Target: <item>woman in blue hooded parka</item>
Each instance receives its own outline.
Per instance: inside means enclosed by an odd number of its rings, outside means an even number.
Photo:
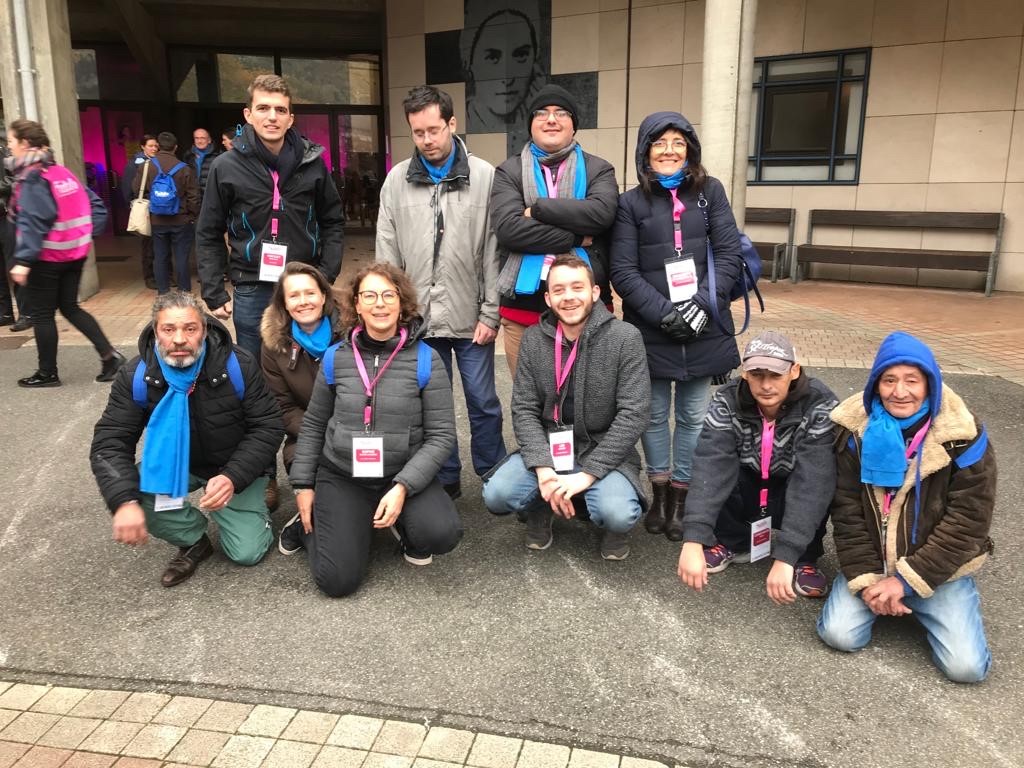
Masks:
[[[645,118],[639,129],[636,153],[638,186],[620,196],[611,249],[611,282],[622,299],[624,320],[638,326],[645,343],[652,384],[651,423],[642,440],[648,474],[653,486],[653,500],[644,522],[649,533],[664,533],[672,541],[682,540],[685,499],[691,478],[692,456],[711,395],[712,380],[727,374],[740,363],[733,333],[729,294],[741,271],[740,241],[735,221],[722,182],[708,175],[701,163],[701,148],[696,132],[683,114],[659,111]],[[714,253],[716,296],[709,291],[706,246],[709,238]],[[716,304],[725,331],[712,321],[712,302]],[[675,427],[674,437],[668,420],[674,392]]]

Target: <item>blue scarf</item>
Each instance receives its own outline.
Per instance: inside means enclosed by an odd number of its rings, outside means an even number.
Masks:
[[[311,334],[306,333],[294,319],[291,325],[292,338],[312,357],[317,360],[321,359],[331,342],[331,323],[328,317],[324,316],[316,330]]]
[[[187,496],[189,484],[190,450],[189,392],[201,372],[206,352],[205,342],[196,362],[185,368],[179,368],[169,365],[157,354],[158,361],[169,389],[155,407],[149,419],[141,464],[140,490],[154,494],[165,494],[173,498]]]
[[[688,176],[687,168],[688,166],[688,161],[684,161],[684,165],[677,171],[671,175],[667,175],[656,173],[655,177],[658,183],[664,188],[668,190],[677,189]]]
[[[930,412],[929,400],[925,400],[920,410],[912,416],[901,419],[894,417],[885,410],[878,396],[873,399],[868,423],[862,439],[861,462],[861,481],[874,486],[885,488],[899,488],[903,484],[908,464],[906,453],[907,448],[903,435],[903,430],[915,424]]]
[[[448,175],[455,161],[458,150],[457,144],[454,140],[452,144],[452,149],[446,161],[439,167],[432,164],[421,155],[418,157],[431,180],[435,185],[440,184]]]
[[[205,150],[201,150],[193,145],[192,150],[195,157],[195,163],[197,175],[201,175],[201,168],[206,156],[212,151],[213,147],[212,145]]]

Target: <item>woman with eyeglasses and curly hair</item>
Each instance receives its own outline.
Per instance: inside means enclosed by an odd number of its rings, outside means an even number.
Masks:
[[[400,542],[405,560],[414,565],[429,565],[433,556],[454,550],[463,533],[456,508],[435,476],[455,443],[453,396],[440,356],[421,340],[426,326],[419,314],[415,290],[403,271],[389,264],[376,263],[359,271],[340,296],[342,325],[347,329],[344,341],[325,351],[299,435],[290,473],[299,512],[281,533],[280,551],[290,553],[306,548],[315,582],[322,592],[335,597],[352,594],[365,578],[373,529],[389,529]]]

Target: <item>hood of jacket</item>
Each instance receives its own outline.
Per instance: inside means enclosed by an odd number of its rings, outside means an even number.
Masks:
[[[271,305],[264,313],[261,320],[260,333],[263,343],[272,351],[288,354],[294,341],[291,332],[292,319],[285,312],[284,316]],[[331,306],[325,314],[330,318],[332,331],[332,342],[344,337],[339,313]]]
[[[635,158],[637,173],[639,177],[645,175],[648,169],[647,159],[651,143],[666,130],[670,128],[675,128],[685,135],[692,145],[694,151],[689,154],[687,160],[698,165],[701,161],[701,147],[695,130],[690,122],[681,113],[667,111],[653,113],[645,118],[639,127]]]
[[[233,141],[233,151],[237,151],[243,156],[259,160],[253,143],[259,140],[251,125],[246,124],[239,135]],[[303,154],[297,166],[301,166],[313,161],[324,153],[325,147],[300,136],[303,146]],[[288,131],[295,131],[294,126]]]
[[[468,183],[470,178],[470,171],[468,158],[470,153],[461,138],[453,134],[453,151],[456,152],[456,157],[450,170],[443,182],[448,182],[463,179]],[[434,184],[424,167],[422,157],[417,149],[409,164],[406,176],[406,182],[413,183]]]
[[[810,380],[802,366],[797,379],[791,382],[786,396],[780,406],[779,419],[796,403],[808,396],[811,390]],[[760,419],[761,414],[757,402],[750,389],[748,382],[741,377],[738,382],[737,389],[737,400],[740,410],[746,415]]]
[[[872,366],[863,394],[863,404],[866,412],[870,413],[873,400],[877,393],[878,381],[884,371],[893,366],[903,364],[915,366],[922,370],[928,381],[928,398],[931,413],[937,415],[940,411],[943,389],[943,383],[941,371],[930,348],[916,337],[904,332],[895,332],[890,334],[882,341]]]

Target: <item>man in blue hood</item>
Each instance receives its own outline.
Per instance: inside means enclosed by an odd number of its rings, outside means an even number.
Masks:
[[[925,628],[936,666],[954,682],[979,682],[987,676],[992,661],[980,613],[980,600],[973,576],[993,549],[989,534],[995,500],[997,464],[985,430],[958,395],[945,385],[931,349],[910,334],[896,331],[881,342],[863,394],[852,395],[831,413],[837,427],[837,489],[830,511],[841,569],[818,621],[818,634],[827,644],[841,651],[856,651],[868,645],[876,616],[913,614]]]

